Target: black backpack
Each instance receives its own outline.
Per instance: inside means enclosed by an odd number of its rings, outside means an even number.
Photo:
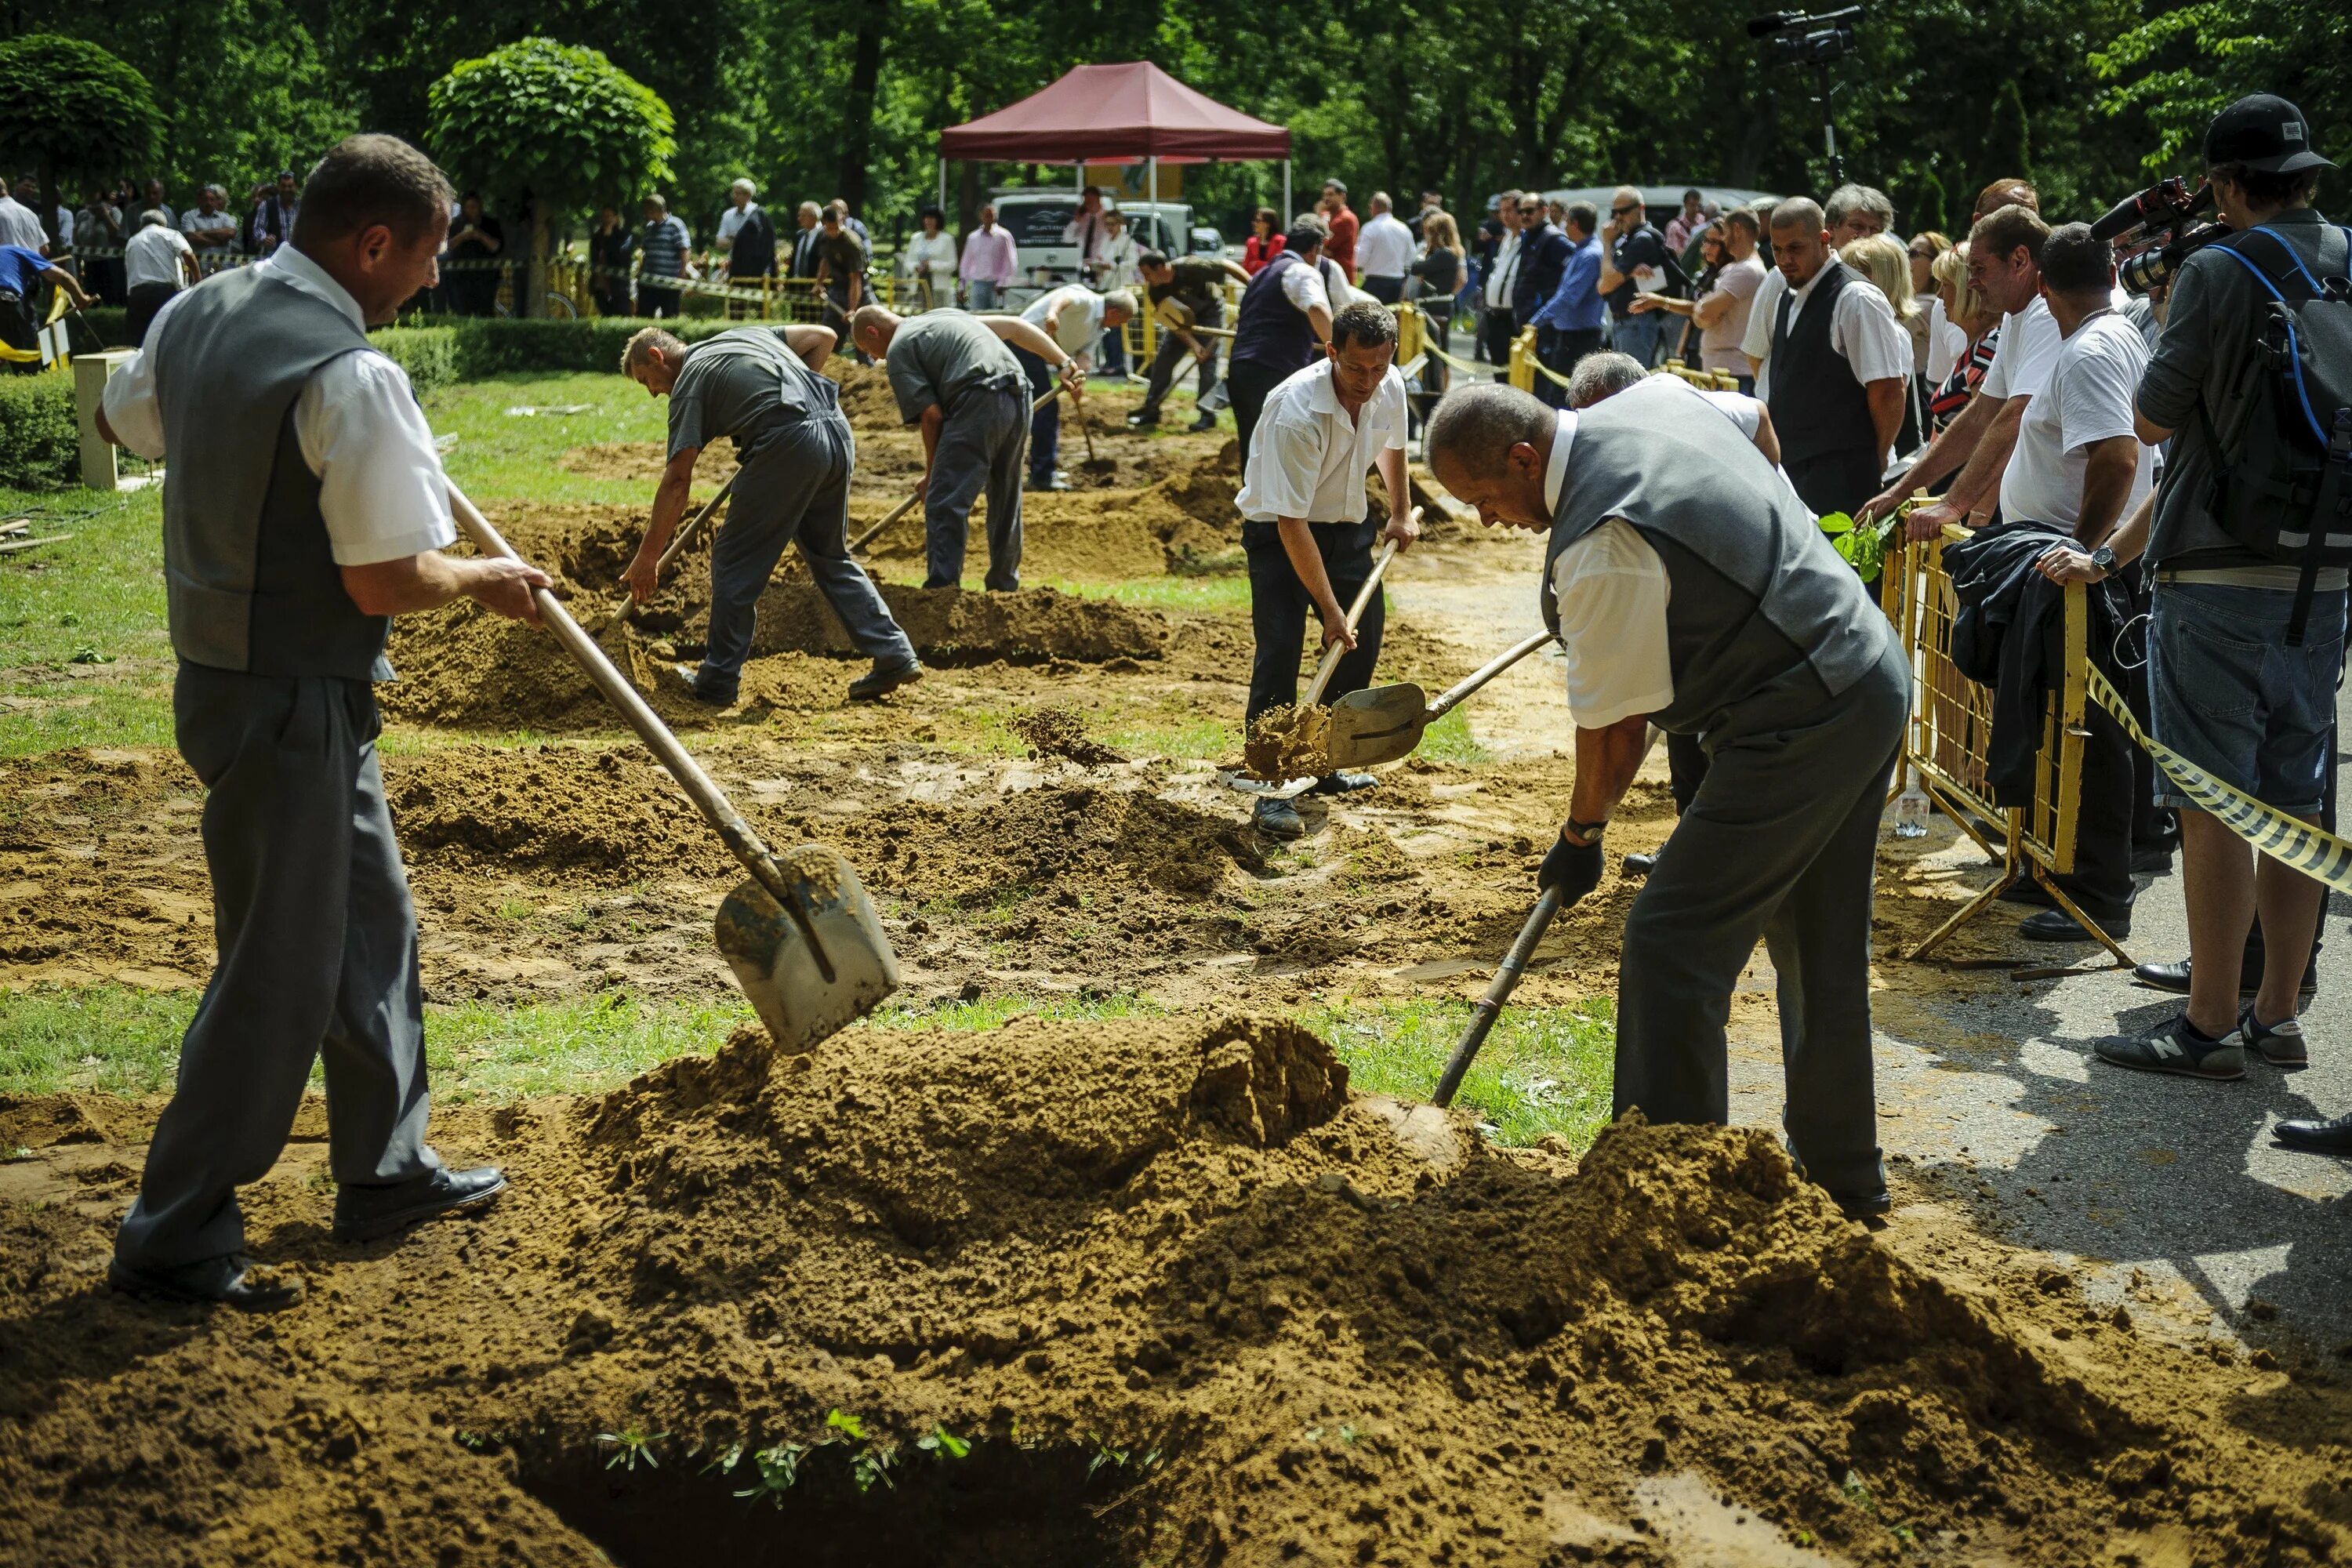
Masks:
[[[2290,646],[2302,642],[2317,574],[2324,567],[2352,567],[2352,230],[2345,230],[2348,256],[2345,271],[2317,278],[2282,236],[2260,226],[2215,245],[2254,276],[2270,298],[2258,324],[2259,348],[2245,392],[2248,413],[2234,452],[2224,447],[2206,418],[2217,457],[2211,514],[2234,541],[2268,558],[2302,567],[2285,636]],[[2275,279],[2238,243],[2256,234],[2266,236],[2285,256],[2289,270]]]

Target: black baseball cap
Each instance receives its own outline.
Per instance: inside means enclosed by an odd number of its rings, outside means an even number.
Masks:
[[[2309,124],[2301,110],[2282,97],[2256,93],[2234,101],[2217,115],[2207,132],[2204,148],[2207,165],[2242,164],[2256,172],[2290,173],[2336,166],[2311,148]]]

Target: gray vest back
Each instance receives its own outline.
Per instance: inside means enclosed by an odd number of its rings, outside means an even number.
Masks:
[[[1545,561],[1541,608],[1555,632],[1559,624],[1551,586],[1557,559],[1567,547],[1611,518],[1622,518],[1658,551],[1669,578],[1668,633],[1675,700],[1653,720],[1667,731],[1694,734],[1719,728],[1746,700],[1786,687],[1784,678],[1807,666],[1828,699],[1841,695],[1876,665],[1891,635],[1888,622],[1801,503],[1728,416],[1668,378],[1655,376],[1580,412]]]
[[[368,680],[379,675],[388,622],[362,614],[343,587],[319,504],[320,483],[303,460],[294,426],[294,405],[309,378],[330,360],[369,346],[365,333],[332,306],[261,271],[239,269],[222,273],[192,289],[150,341],[165,439],[164,552],[169,623],[174,650],[185,660],[222,669],[268,676],[328,676]]]

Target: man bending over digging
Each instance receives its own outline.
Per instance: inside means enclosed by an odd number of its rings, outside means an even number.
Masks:
[[[656,396],[669,395],[667,458],[646,535],[626,574],[630,593],[642,605],[657,591],[657,563],[684,514],[696,460],[708,442],[731,437],[740,464],[726,521],[712,544],[710,626],[700,668],[679,667],[698,700],[722,708],[736,701],[740,668],[751,651],[756,604],[786,545],[797,540],[813,577],[859,652],[875,659],[871,671],[849,684],[851,700],[872,700],[919,679],[922,671],[911,644],[846,546],[847,504],[855,455],[853,436],[834,383],[819,373],[836,339],[828,327],[796,324],[730,330],[689,348],[667,331],[650,327],[633,336],[624,353],[623,372]]]

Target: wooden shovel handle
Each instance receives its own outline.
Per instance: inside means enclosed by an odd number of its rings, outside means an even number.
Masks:
[[[1553,634],[1547,630],[1534,633],[1491,660],[1431,702],[1424,714],[1424,722],[1433,722],[1460,702],[1530,653],[1554,639]]]
[[[656,584],[677,558],[693,542],[720,504],[727,500],[740,471],[740,467],[730,474],[719,489],[675,536],[659,558],[656,567]],[[633,595],[625,595],[612,612],[613,619],[625,622],[633,618],[641,607]]]
[[[920,498],[919,493],[910,493],[888,513],[850,542],[846,548],[853,554],[859,552],[874,539],[908,513]],[[1058,384],[1032,403],[1033,415],[1061,392],[1062,386]]]
[[[805,920],[769,848],[629,682],[548,589],[537,587],[531,594],[543,623],[680,785],[738,859],[795,920]],[[481,554],[520,561],[520,557],[453,483],[447,489],[457,524]]]
[[[1370,574],[1348,610],[1344,625],[1352,635],[1373,594],[1377,591],[1384,573],[1399,548],[1398,542],[1391,541],[1375,561]],[[1301,706],[1311,707],[1318,702],[1335,670],[1337,664],[1347,650],[1345,641],[1335,639],[1326,650]]]

